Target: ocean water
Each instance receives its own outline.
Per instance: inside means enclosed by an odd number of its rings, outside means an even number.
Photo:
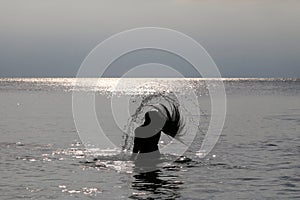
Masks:
[[[213,79],[209,80],[197,79],[127,79],[127,84],[139,86],[137,91],[126,90],[127,85],[122,83],[122,90],[116,92],[115,99],[130,96],[132,104],[128,106],[133,111],[138,107],[140,100],[160,89],[167,93],[175,90],[192,101],[187,94],[192,90],[197,97],[199,114],[193,116],[200,119],[200,125],[189,124],[197,134],[185,154],[191,160],[187,162],[175,162],[148,173],[139,173],[134,170],[134,164],[123,155],[104,155],[100,148],[92,153],[85,148],[75,127],[72,111],[72,95],[75,79],[8,79],[2,78],[0,82],[0,171],[0,199],[300,199],[300,79]],[[208,126],[211,112],[210,97],[205,83],[223,80],[227,97],[227,112],[223,130],[216,147],[204,158],[199,158],[197,154]],[[95,93],[97,117],[111,141],[118,146],[124,144],[123,131],[111,119],[108,114],[114,86],[118,83],[118,79],[102,79],[95,85],[84,85],[76,89],[88,93]],[[177,157],[175,155],[165,155],[169,158]]]

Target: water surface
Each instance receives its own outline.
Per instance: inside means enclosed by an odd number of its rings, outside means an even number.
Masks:
[[[81,143],[74,124],[72,113],[72,91],[74,79],[0,79],[0,97],[1,101],[0,112],[0,164],[1,174],[0,185],[1,199],[94,199],[255,199],[300,199],[300,106],[299,102],[300,92],[300,79],[224,79],[227,96],[227,115],[223,132],[218,143],[210,154],[205,159],[200,159],[195,155],[201,144],[202,139],[209,122],[210,110],[209,94],[206,88],[204,80],[198,79],[165,79],[151,80],[157,83],[170,86],[170,90],[177,90],[184,94],[190,90],[194,90],[199,98],[201,114],[197,137],[186,153],[192,161],[184,163],[175,163],[150,173],[138,173],[133,170],[133,164],[123,156],[96,156],[87,151]],[[118,79],[101,79],[97,85],[91,86],[83,86],[80,90],[96,92],[96,105],[98,119],[103,122],[105,129],[111,140],[118,144],[122,144],[122,133],[114,123],[106,119],[107,110],[104,105],[110,102],[111,91]],[[138,95],[142,96],[151,94],[151,87],[140,87]],[[132,79],[128,81],[139,86],[143,80],[138,79]],[[120,95],[136,95],[127,93],[121,92]]]

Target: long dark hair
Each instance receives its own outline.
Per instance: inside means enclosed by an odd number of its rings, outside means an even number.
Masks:
[[[164,105],[162,104],[159,105],[163,108],[165,115],[166,113],[166,120],[165,124],[162,129],[163,132],[168,135],[174,138],[180,136],[184,135],[184,132],[182,132],[184,125],[184,121],[182,117],[181,116],[178,106],[177,106],[173,104],[171,105],[170,110]]]

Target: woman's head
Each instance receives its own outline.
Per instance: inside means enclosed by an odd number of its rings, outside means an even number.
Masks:
[[[141,126],[145,126],[147,125],[151,122],[152,118],[159,119],[160,121],[164,121],[164,122],[161,126],[161,130],[166,134],[172,137],[174,137],[182,135],[180,133],[184,125],[183,120],[181,116],[177,105],[170,105],[170,108],[167,108],[165,105],[161,104],[157,104],[155,105],[151,105],[151,107],[154,107],[156,111],[150,111],[145,114],[145,121],[143,125]],[[155,114],[150,115],[152,114],[151,113],[157,113]],[[157,116],[162,116],[160,117],[155,117]]]
[[[155,127],[157,129],[162,129],[163,126],[166,119],[165,119],[164,115],[160,114],[162,113],[156,110],[152,110],[147,112],[146,111],[144,118],[145,119],[143,124],[142,125],[142,126],[146,126],[150,125],[151,122],[152,127]]]

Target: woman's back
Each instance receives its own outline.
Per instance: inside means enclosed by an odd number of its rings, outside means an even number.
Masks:
[[[135,130],[134,147],[133,152],[136,153],[140,152],[141,153],[147,153],[155,151],[159,150],[158,149],[158,143],[161,135],[161,131],[159,131],[153,135],[153,132],[146,132],[148,131],[142,128],[144,127],[139,127]]]
[[[151,111],[145,114],[145,121],[143,125],[135,129],[135,133],[134,144],[133,153],[147,153],[151,152],[159,150],[158,149],[158,144],[161,134],[162,127],[163,127],[165,123],[165,119],[159,112],[155,111]]]
[[[180,132],[181,124],[181,120],[180,113],[177,107],[174,105],[170,108],[170,112],[167,107],[163,105],[156,106],[152,106],[155,110],[150,111],[145,114],[145,120],[143,124],[135,129],[135,133],[133,151],[131,158],[135,161],[135,166],[144,169],[152,170],[156,168],[154,167],[161,162],[160,159],[161,155],[159,150],[158,145],[162,131],[169,136],[174,137]]]

